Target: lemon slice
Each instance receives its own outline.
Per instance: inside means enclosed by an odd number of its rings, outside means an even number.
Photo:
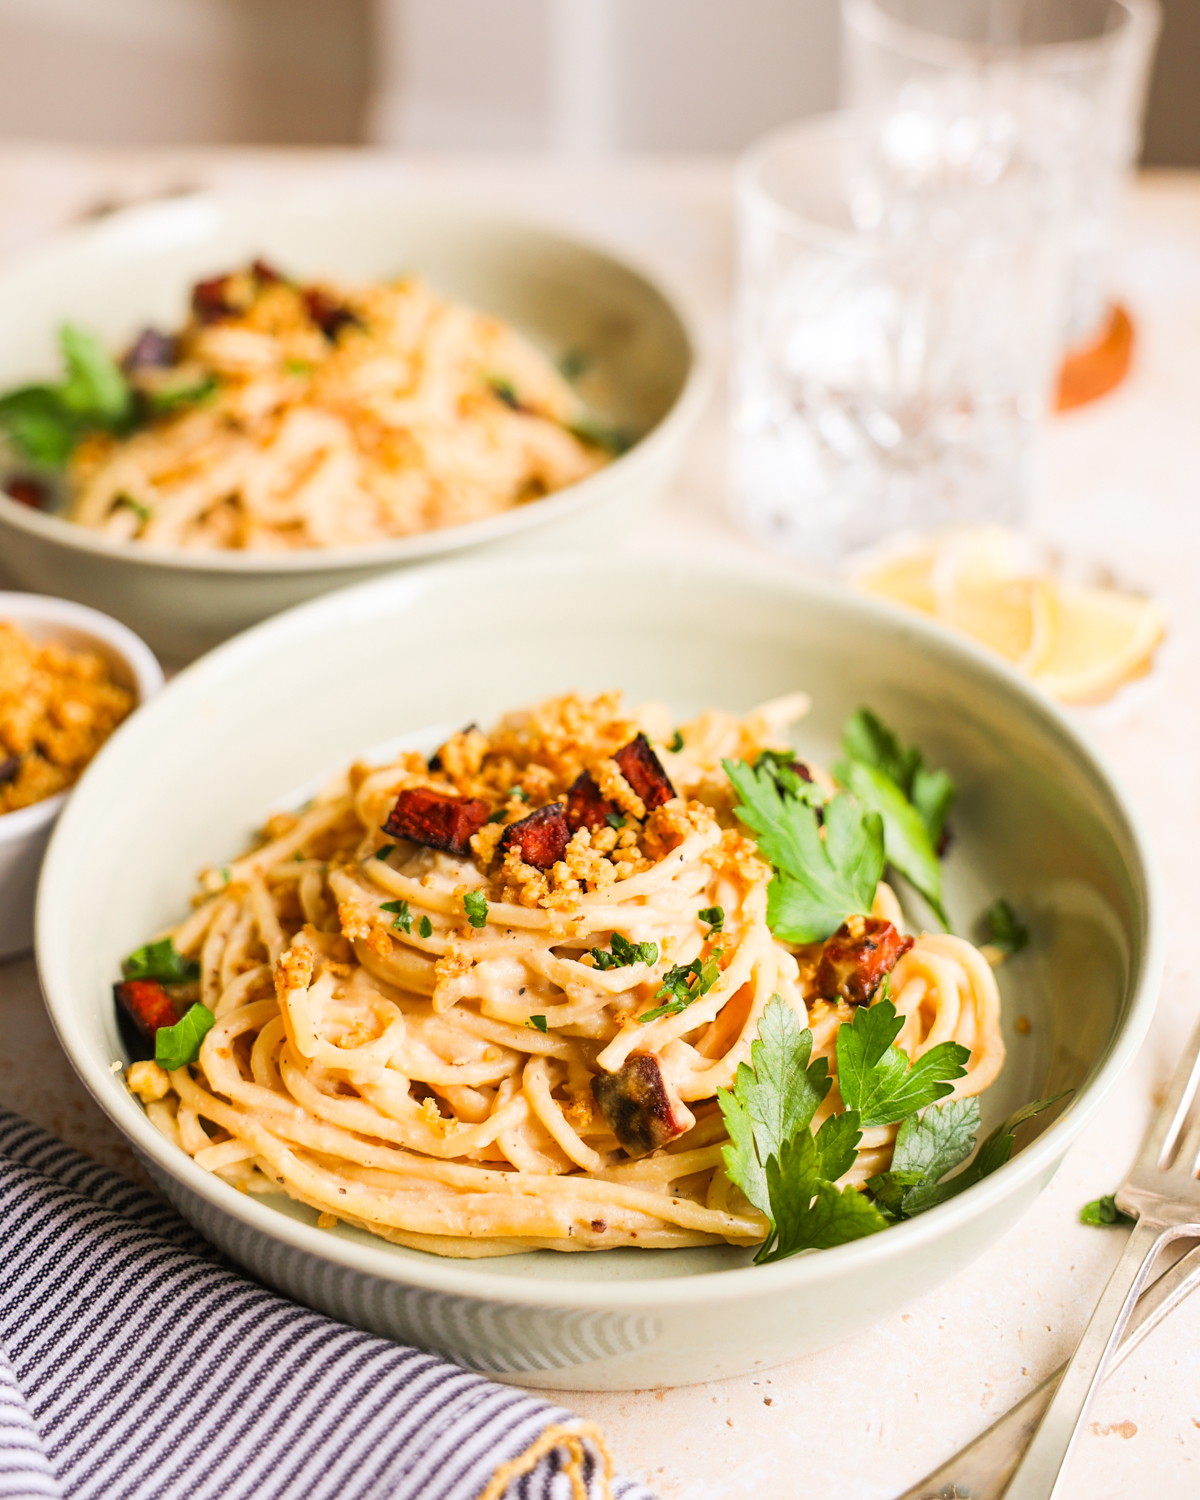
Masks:
[[[1053,584],[1039,578],[1017,578],[996,582],[976,578],[946,590],[939,600],[938,618],[962,630],[998,652],[1024,671],[1037,672],[1052,651],[1056,632],[1056,593]]]
[[[932,580],[932,573],[939,556],[939,547],[935,545],[892,557],[857,574],[855,580],[858,587],[870,593],[884,597],[930,614],[936,613],[936,600]]]
[[[1054,696],[1067,703],[1095,702],[1110,696],[1122,683],[1145,672],[1166,628],[1162,610],[1152,600],[1111,590],[1062,585],[1059,589],[1055,625],[1050,648],[1035,670],[1036,679]]]

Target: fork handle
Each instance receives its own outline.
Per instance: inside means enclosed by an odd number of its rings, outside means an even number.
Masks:
[[[1075,1442],[1090,1400],[1102,1377],[1161,1248],[1171,1240],[1198,1232],[1194,1226],[1171,1226],[1141,1218],[1132,1230],[1129,1240],[1035,1434],[1004,1495],[1005,1500],[1053,1500],[1064,1464]]]

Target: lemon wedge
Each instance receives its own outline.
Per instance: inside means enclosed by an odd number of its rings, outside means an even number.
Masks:
[[[929,614],[935,613],[937,604],[931,575],[940,553],[939,547],[935,545],[890,558],[857,574],[855,580],[858,586],[867,592],[904,604]]]
[[[939,601],[938,617],[994,649],[1019,668],[1031,673],[1037,673],[1052,652],[1056,631],[1056,599],[1054,585],[1041,578],[1017,578],[996,582],[976,579],[962,581],[947,591]]]
[[[1058,589],[1055,627],[1050,648],[1033,671],[1039,683],[1061,701],[1071,703],[1096,702],[1108,697],[1126,681],[1147,671],[1151,655],[1166,632],[1163,611],[1151,600],[1113,590],[1062,585]]]

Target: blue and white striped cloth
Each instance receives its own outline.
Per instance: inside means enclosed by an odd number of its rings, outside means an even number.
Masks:
[[[588,1437],[573,1479],[566,1448],[554,1448],[506,1485],[495,1477],[555,1424],[573,1424],[572,1414],[419,1351],[366,1334],[289,1302],[240,1276],[161,1200],[7,1111],[0,1110],[0,1500],[477,1500],[491,1485],[497,1500],[578,1500],[580,1480],[588,1499],[654,1500],[639,1483],[606,1479],[604,1459]]]

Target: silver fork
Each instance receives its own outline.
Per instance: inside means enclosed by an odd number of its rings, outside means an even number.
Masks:
[[[1064,1363],[961,1450],[897,1498],[901,1500],[991,1500],[1003,1500],[1005,1490],[1068,1366]],[[1147,1289],[1132,1312],[1123,1341],[1110,1360],[1108,1371],[1115,1369],[1167,1315],[1200,1284],[1200,1245],[1189,1251]]]
[[[1074,1445],[1093,1394],[1109,1368],[1121,1338],[1161,1252],[1173,1241],[1200,1238],[1200,1117],[1179,1141],[1200,1084],[1200,1031],[1198,1027],[1174,1077],[1166,1099],[1152,1125],[1133,1169],[1116,1196],[1119,1208],[1138,1217],[1124,1251],[1073,1356],[1063,1370],[1057,1386],[1003,1494],[1005,1500],[1052,1500],[1058,1492],[1062,1469]],[[1184,1296],[1200,1272],[1189,1264],[1200,1259],[1200,1251],[1193,1251],[1163,1276],[1148,1297],[1154,1323]],[[926,1487],[953,1469],[954,1459],[910,1494],[938,1495]],[[1138,1320],[1152,1326],[1150,1318]]]

